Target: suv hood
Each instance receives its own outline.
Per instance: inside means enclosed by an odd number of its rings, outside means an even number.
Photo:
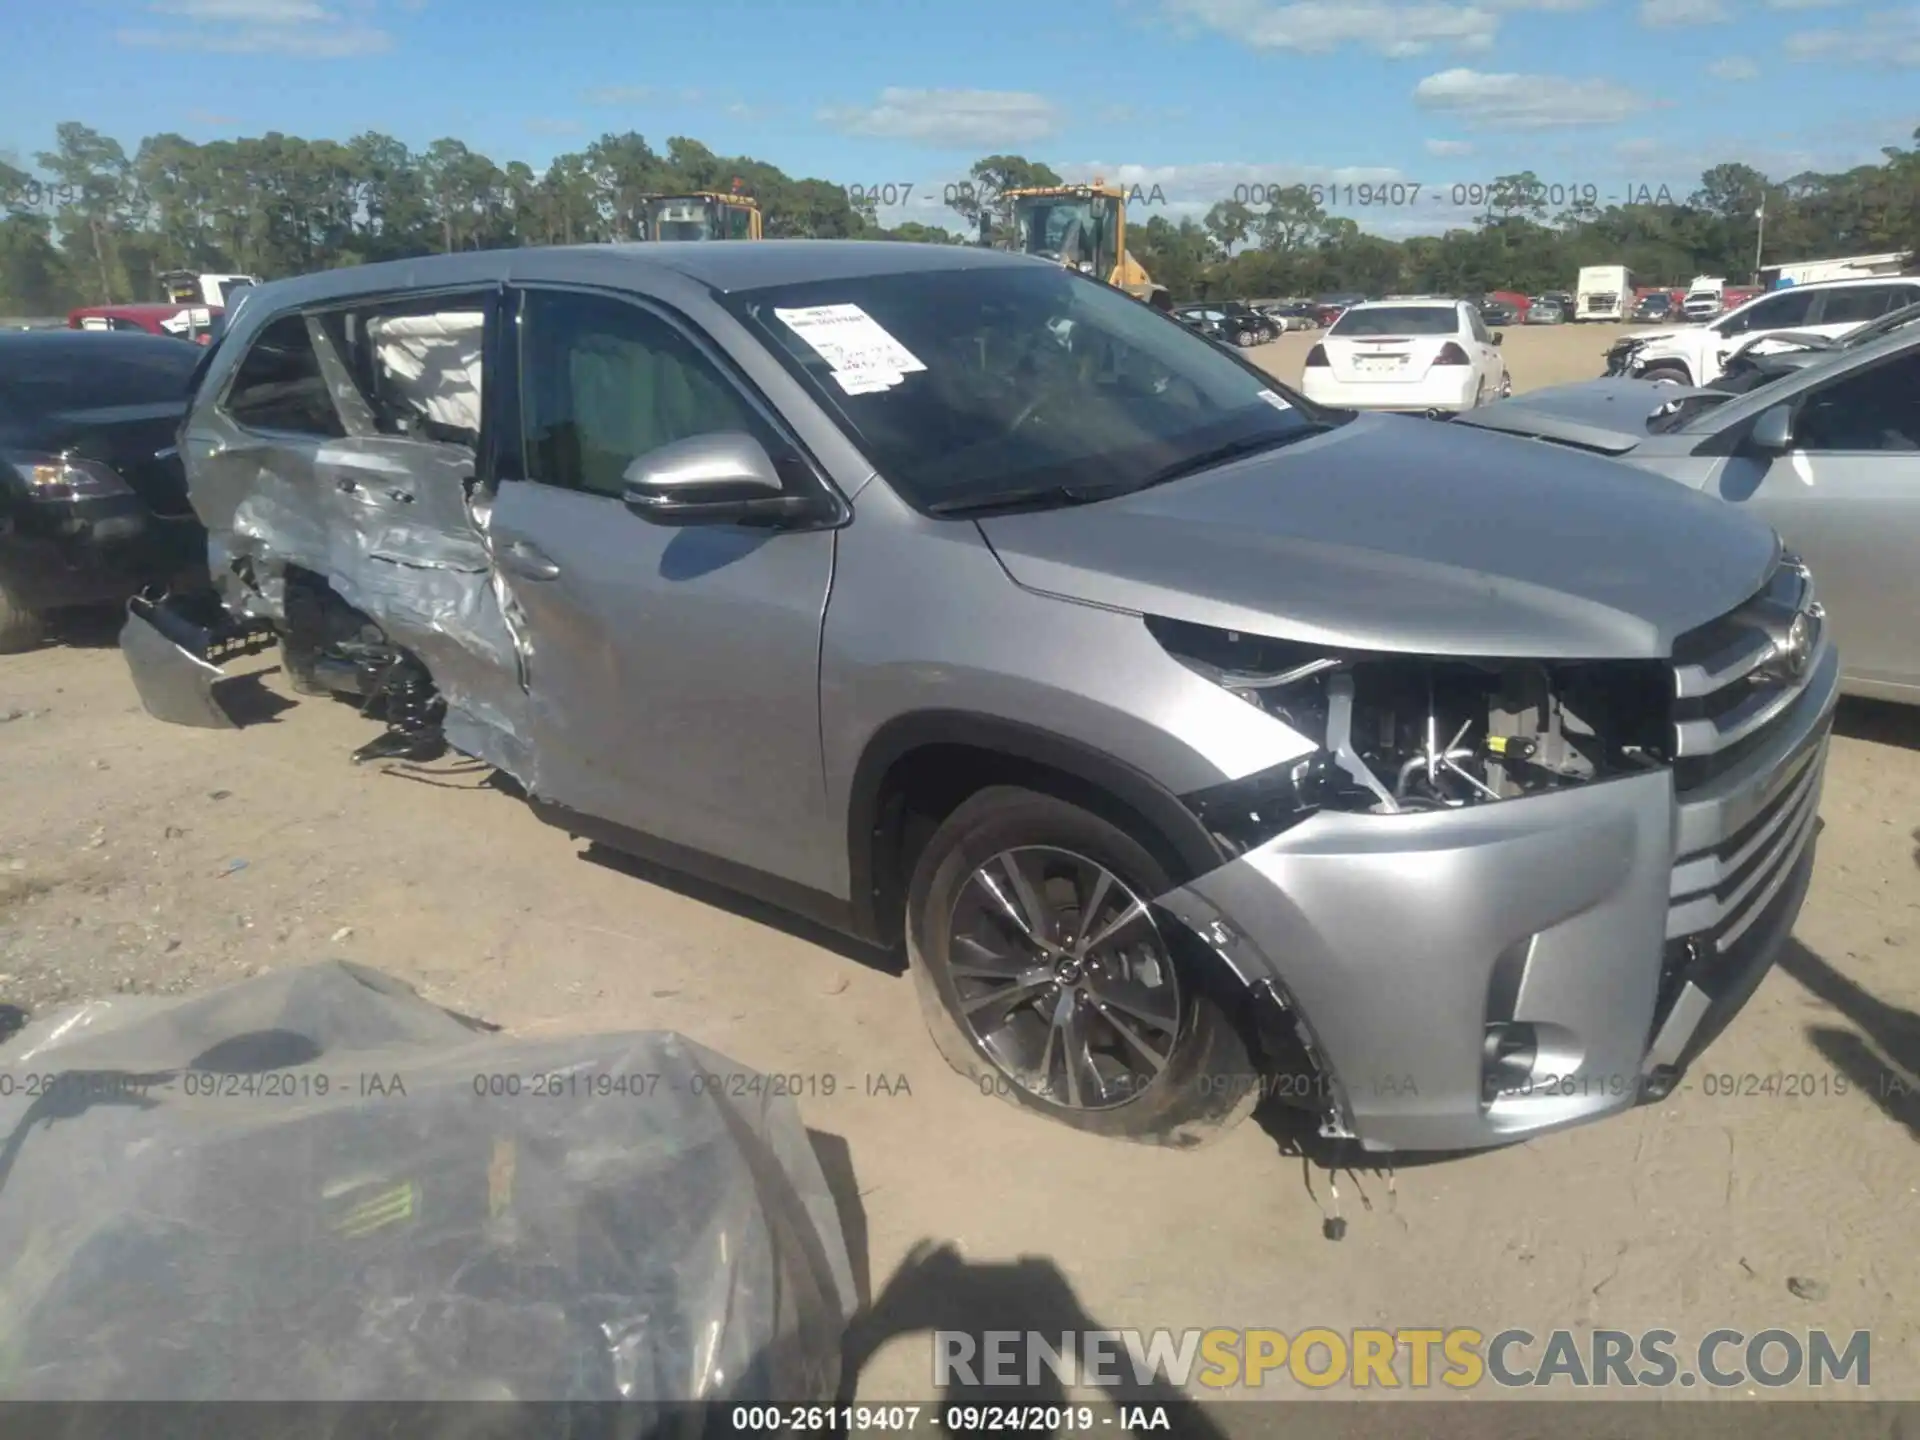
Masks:
[[[1440,655],[1551,659],[1667,657],[1677,636],[1736,607],[1760,589],[1779,552],[1773,531],[1733,507],[1628,465],[1450,423],[1390,416],[1362,416],[1327,434],[1132,495],[1078,507],[984,518],[977,523],[1016,584],[1069,600],[1328,646]]]
[[[1647,419],[1659,408],[1678,399],[1710,393],[1703,389],[1634,378],[1618,377],[1582,382],[1530,392],[1459,414],[1455,424],[1554,441],[1614,456],[1626,455],[1647,439]]]

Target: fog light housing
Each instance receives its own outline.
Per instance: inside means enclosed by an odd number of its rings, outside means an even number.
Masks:
[[[1487,1024],[1483,1048],[1482,1076],[1484,1097],[1490,1102],[1505,1094],[1524,1090],[1533,1076],[1539,1053],[1539,1041],[1534,1026],[1528,1022],[1502,1021]]]

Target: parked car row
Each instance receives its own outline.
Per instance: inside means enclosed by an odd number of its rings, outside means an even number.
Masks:
[[[1619,379],[1512,400],[1499,338],[1465,300],[1345,301],[1294,391],[1185,316],[1178,326],[1090,278],[1030,257],[917,245],[799,241],[473,251],[327,272],[259,287],[193,376],[178,443],[211,574],[132,602],[121,644],[140,699],[160,719],[221,728],[222,648],[278,642],[295,691],[350,695],[390,731],[361,754],[459,750],[516,778],[541,819],[612,848],[663,859],[905,953],[936,1046],[986,1092],[1085,1132],[1179,1146],[1200,1141],[1278,1092],[1316,1111],[1322,1132],[1379,1152],[1496,1146],[1665,1097],[1744,1002],[1792,926],[1808,884],[1828,730],[1852,629],[1874,626],[1850,545],[1897,550],[1890,531],[1822,530],[1810,501],[1841,490],[1862,445],[1920,441],[1909,327],[1737,397]],[[1849,685],[1905,663],[1863,632]],[[1792,553],[1748,498],[1776,492]]]

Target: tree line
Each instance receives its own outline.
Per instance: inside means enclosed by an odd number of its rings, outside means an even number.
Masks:
[[[982,157],[952,204],[967,228],[961,233],[916,223],[882,227],[871,199],[822,178],[794,178],[766,160],[718,155],[695,139],[673,136],[659,152],[637,133],[609,134],[537,171],[518,160],[501,165],[450,137],[418,150],[373,131],[340,143],[279,134],[198,144],[172,133],[144,138],[130,155],[117,140],[72,120],[56,126],[54,149],[33,156],[33,170],[0,162],[0,314],[55,314],[79,304],[158,299],[160,273],[174,269],[278,276],[445,251],[639,239],[645,195],[742,187],[759,202],[768,237],[866,238],[962,244],[1007,235],[1006,189],[1062,181],[1046,163],[1011,154]],[[1592,203],[1552,211],[1549,188],[1530,171],[1502,177],[1484,188],[1486,204],[1472,222],[1439,235],[1390,240],[1323,206],[1308,187],[1259,194],[1264,205],[1223,199],[1202,218],[1176,221],[1137,204],[1129,215],[1129,248],[1178,298],[1303,295],[1334,291],[1455,293],[1569,288],[1580,265],[1621,263],[1652,280],[1680,285],[1697,272],[1744,278],[1753,267],[1758,211],[1764,207],[1768,256],[1789,258],[1920,249],[1920,148],[1887,147],[1881,164],[1775,180],[1742,163],[1715,165],[1684,199],[1665,193],[1603,208]]]

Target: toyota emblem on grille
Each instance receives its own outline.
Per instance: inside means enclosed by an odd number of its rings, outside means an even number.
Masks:
[[[1781,668],[1789,679],[1796,681],[1804,677],[1812,661],[1817,635],[1818,612],[1810,609],[1797,612],[1784,635],[1775,641],[1775,653]]]

